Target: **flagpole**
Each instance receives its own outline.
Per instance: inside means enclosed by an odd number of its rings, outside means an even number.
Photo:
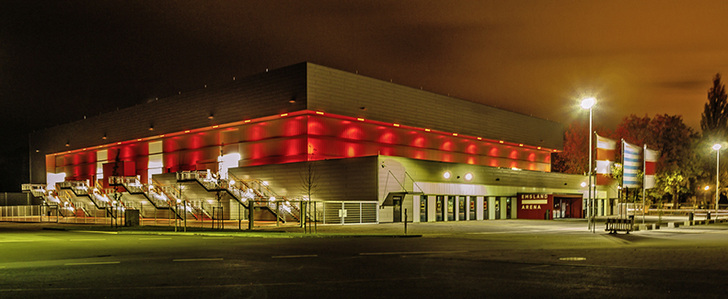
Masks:
[[[642,192],[642,201],[643,205],[642,207],[643,211],[642,220],[643,226],[645,223],[645,216],[646,212],[645,203],[646,188],[645,184],[646,174],[646,164],[647,148],[645,143],[643,146],[643,178],[642,187],[643,185]]]
[[[588,223],[588,227],[593,229],[593,223],[594,219],[592,219],[593,215],[592,206],[593,205],[592,190],[593,186],[592,181],[593,164],[592,160],[593,134],[595,134],[593,127],[593,107],[596,103],[596,99],[592,97],[583,99],[581,103],[581,108],[589,110],[589,143],[588,147],[589,151],[589,163],[588,167],[589,181],[588,191],[587,210],[586,208]]]

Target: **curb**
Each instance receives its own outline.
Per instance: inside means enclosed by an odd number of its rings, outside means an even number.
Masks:
[[[661,228],[661,224],[668,228],[677,228],[685,226],[689,226],[704,225],[711,224],[724,223],[728,222],[728,219],[712,219],[710,220],[698,220],[678,222],[669,222],[658,224],[659,223],[645,224],[635,224],[633,228],[633,232],[634,231],[657,230]]]
[[[257,231],[216,232],[208,231],[190,231],[186,232],[158,231],[122,230],[106,230],[82,229],[82,228],[70,230],[62,227],[44,227],[43,230],[73,231],[85,233],[104,234],[129,235],[148,235],[171,236],[195,236],[218,237],[256,238],[418,238],[424,236],[421,234],[365,234],[329,233],[313,234],[293,232],[277,231],[267,231],[263,230]]]

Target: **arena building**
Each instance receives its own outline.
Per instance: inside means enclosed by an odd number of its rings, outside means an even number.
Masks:
[[[415,221],[452,221],[521,218],[547,219],[584,217],[587,176],[551,173],[551,154],[562,149],[564,127],[558,123],[310,63],[301,63],[230,82],[222,86],[184,93],[36,132],[31,135],[31,176],[34,184],[24,187],[69,217],[98,215],[114,205],[141,211],[142,219],[173,214],[188,217],[174,210],[182,201],[191,219],[272,219],[296,221],[303,218],[302,203],[316,203],[307,215],[323,223],[361,223],[398,222],[406,218]],[[597,208],[599,215],[610,214],[606,190],[599,190]]]

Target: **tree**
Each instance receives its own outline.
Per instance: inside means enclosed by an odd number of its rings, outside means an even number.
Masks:
[[[713,86],[708,91],[708,102],[705,104],[700,123],[703,134],[704,137],[711,138],[715,140],[723,140],[728,130],[728,102],[724,84],[721,81],[721,76],[718,72],[713,79]]]
[[[648,116],[640,117],[633,115],[624,118],[616,129],[617,137],[636,145],[646,144],[650,149],[660,151],[661,156],[657,163],[656,176],[656,187],[648,191],[648,195],[660,199],[667,198],[677,205],[681,198],[693,194],[697,191],[698,182],[703,175],[700,160],[695,150],[698,146],[699,141],[698,134],[691,128],[684,124],[681,116],[662,114],[664,115],[655,115],[652,119]],[[621,152],[616,159],[621,160]]]
[[[564,139],[564,150],[561,152],[553,154],[552,171],[557,172],[576,174],[583,174],[587,172],[588,156],[588,125],[585,125],[579,122],[574,122],[566,129]]]
[[[624,118],[621,123],[617,126],[616,133],[617,137],[625,140],[630,143],[639,145],[647,143],[646,141],[650,140],[653,136],[650,127],[651,118],[646,115],[643,117],[639,117],[633,114]]]
[[[304,229],[304,231],[311,231],[312,227],[308,220],[309,220],[308,216],[312,211],[315,216],[315,210],[311,211],[312,196],[318,187],[318,178],[315,166],[314,154],[316,150],[309,145],[309,155],[307,160],[304,164],[304,168],[300,174],[301,180],[301,186],[306,198],[301,203],[301,212],[300,219],[301,225]],[[314,226],[316,220],[314,216]]]
[[[693,194],[697,191],[697,182],[702,172],[699,160],[694,149],[699,142],[699,135],[691,128],[684,123],[681,116],[663,114],[655,116],[650,123],[651,137],[647,140],[648,147],[659,150],[661,154],[656,171],[656,188],[650,190],[650,194],[659,198],[669,196],[676,208],[681,198]]]

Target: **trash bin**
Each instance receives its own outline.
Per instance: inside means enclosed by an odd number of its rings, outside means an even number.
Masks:
[[[125,226],[129,227],[134,226],[138,226],[139,224],[139,210],[125,210]]]
[[[690,212],[689,215],[689,220],[690,222],[694,221],[694,212]]]
[[[549,214],[550,216],[550,211],[548,208],[545,213],[545,220],[549,220],[550,219]]]
[[[711,213],[709,210],[706,215],[706,220],[710,220],[711,218]]]

